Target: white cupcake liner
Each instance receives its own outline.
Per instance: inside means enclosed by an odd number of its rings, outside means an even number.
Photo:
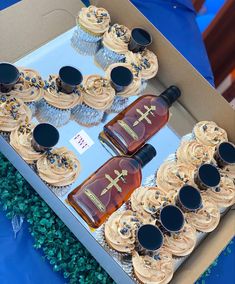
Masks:
[[[113,102],[112,106],[105,112],[108,113],[118,113],[124,110],[128,105],[128,103],[129,99],[127,98],[126,98],[116,95]]]
[[[120,62],[124,62],[125,56],[125,55],[117,53],[111,50],[106,47],[102,46],[95,55],[95,60],[102,68],[102,69],[106,70],[107,69],[109,65]]]
[[[9,144],[10,140],[10,133],[12,132],[0,131],[0,134]]]
[[[77,28],[74,32],[73,37],[74,37],[79,40],[86,41],[84,42],[96,43],[102,39],[102,36],[100,36],[92,35],[92,34],[87,32],[78,24],[77,23]]]
[[[36,112],[36,102],[25,102],[25,103],[29,108],[31,110],[32,116],[35,116]]]
[[[50,105],[43,99],[42,102],[41,101],[36,115],[39,122],[47,122],[51,124],[56,127],[60,127],[68,123],[70,119],[71,115],[71,110],[69,109],[65,110],[57,108],[54,107]]]
[[[146,87],[147,89],[148,80],[146,80],[142,79],[141,81],[141,85],[137,94],[139,96],[141,96],[145,94],[145,92],[144,94]]]
[[[82,125],[89,126],[97,125],[101,122],[104,115],[104,113],[103,111],[94,109],[83,103],[84,104],[78,105],[72,109],[72,118],[78,123]]]
[[[181,137],[181,142],[189,142],[195,140],[195,137],[193,133],[189,133]]]

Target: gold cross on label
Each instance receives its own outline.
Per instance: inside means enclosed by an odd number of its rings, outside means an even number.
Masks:
[[[133,126],[137,126],[141,121],[146,120],[148,124],[152,124],[152,123],[148,116],[151,114],[153,116],[155,116],[153,112],[155,109],[156,111],[156,106],[152,106],[148,107],[149,106],[144,105],[144,107],[146,111],[144,114],[140,109],[136,109],[136,112],[140,114],[140,117],[134,122]]]
[[[124,183],[125,181],[124,177],[127,176],[128,172],[127,170],[122,170],[121,174],[118,170],[114,170],[115,175],[116,173],[116,177],[114,180],[111,176],[107,174],[105,174],[105,178],[109,181],[110,181],[110,183],[107,187],[103,189],[100,195],[101,196],[102,196],[108,192],[112,187],[114,187],[116,188],[118,192],[122,192],[122,190],[120,186],[118,184],[119,180],[122,180]]]

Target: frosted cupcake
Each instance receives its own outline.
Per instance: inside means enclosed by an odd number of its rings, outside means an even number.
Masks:
[[[11,95],[12,95],[20,99],[31,109],[32,115],[35,115],[36,111],[36,109],[40,101],[44,96],[45,92],[45,84],[38,72],[34,70],[25,68],[21,68],[20,71],[20,75],[21,75],[18,81],[14,86],[13,90],[11,91]]]
[[[77,18],[76,17],[77,28],[74,33],[71,41],[73,46],[79,53],[87,55],[94,55],[98,51],[103,34],[108,30],[110,23],[110,16],[108,12],[103,8],[97,7],[90,5],[92,6],[82,8],[79,12]]]
[[[32,136],[33,130],[35,126],[33,124],[29,123],[28,124],[24,124],[18,127],[18,128],[11,132],[10,137],[10,144],[18,153],[28,164],[34,164],[42,155],[42,153],[35,151],[35,150],[32,146]]]
[[[60,148],[56,148],[51,151],[46,153],[38,160],[36,165],[38,174],[43,181],[45,181],[56,193],[58,189],[60,193],[62,189],[63,194],[66,193],[70,185],[75,182],[80,172],[80,163],[73,152],[64,147]]]
[[[224,141],[228,141],[227,135],[226,131],[218,126],[215,122],[211,121],[200,121],[194,126],[193,131],[194,136],[197,141],[205,145],[213,147],[217,146],[218,144]]]
[[[121,212],[116,212],[113,214],[111,216],[105,224],[104,234],[107,244],[113,249],[119,252],[124,253],[129,253],[134,250],[135,246],[136,236],[136,231],[139,226],[143,223],[143,220],[138,217],[136,213],[135,213],[130,210],[128,210]]]
[[[188,223],[193,226],[197,230],[203,232],[207,232],[207,233],[212,231],[216,228],[219,223],[220,217],[220,212],[217,206],[207,194],[207,193],[208,192],[200,194],[202,195],[202,200],[203,206],[199,211],[195,212],[193,212],[185,213],[185,217]]]
[[[95,56],[95,59],[98,64],[105,70],[111,64],[124,61],[125,57],[125,53],[127,52],[131,34],[130,30],[126,27],[122,25],[116,24],[114,24],[114,25],[110,27],[108,31],[107,30],[103,36],[102,42],[102,46],[98,51]]]
[[[106,71],[106,77],[110,80],[112,85],[116,91],[116,94],[113,103],[111,107],[107,112],[113,112],[118,113],[125,109],[127,106],[129,97],[134,96],[138,94],[141,86],[141,81],[140,77],[135,76],[134,70],[133,70],[132,66],[126,63],[116,63],[109,66]]]
[[[115,95],[115,91],[108,80],[98,75],[91,75],[84,78],[82,91],[81,93],[83,98],[83,102],[81,105],[77,105],[72,111],[73,117],[75,121],[82,125],[87,126],[91,126],[98,125],[101,121],[103,117],[104,111],[110,108],[113,102]]]
[[[196,229],[192,226],[186,223],[182,231],[176,234],[166,235],[164,237],[164,248],[165,248],[172,254],[176,256],[184,256],[188,255],[192,252],[195,247],[196,243]]]
[[[195,140],[191,140],[193,141],[182,141],[176,153],[177,159],[178,161],[183,163],[195,166],[198,166],[204,163],[209,162],[212,160],[214,151],[213,148],[200,143]]]
[[[162,190],[166,192],[173,191],[177,192],[184,184],[192,181],[193,180],[194,172],[195,167],[194,167],[190,165],[174,161],[165,161],[159,168],[157,172],[156,183],[158,187]]]
[[[17,99],[13,97],[7,97],[3,95],[1,95],[0,100],[0,133],[7,138],[9,138],[10,132],[11,132],[17,129],[21,124],[28,123],[31,119],[31,112],[29,108],[19,99]]]
[[[134,275],[137,279],[139,281],[142,283],[161,284],[165,284],[169,283],[173,276],[173,270],[174,268],[172,254],[165,249],[163,247],[159,252],[158,254],[152,256],[146,255],[139,255],[138,252],[134,251],[132,257],[132,261],[133,265]]]
[[[62,126],[69,122],[71,114],[71,110],[76,106],[82,104],[82,97],[79,91],[79,85],[82,80],[82,76],[79,70],[69,66],[65,66],[60,69],[59,76],[55,75],[50,75],[48,80],[47,91],[45,92],[44,99],[40,105],[38,112],[37,117],[40,122],[47,122],[57,127]]]

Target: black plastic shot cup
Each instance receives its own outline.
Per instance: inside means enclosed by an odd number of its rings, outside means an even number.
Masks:
[[[177,196],[176,199],[176,205],[184,212],[196,212],[200,209],[202,208],[202,198],[199,190],[196,188],[192,186],[188,185],[184,185],[179,191]]]
[[[19,79],[20,75],[20,73],[18,69],[13,65],[9,63],[0,63],[0,92],[5,93],[7,93],[11,91]]]
[[[117,66],[112,69],[110,74],[111,84],[118,94],[118,92],[120,92],[124,91],[126,87],[127,87],[132,83],[133,79],[133,75],[129,68],[122,66]]]
[[[45,123],[41,123],[36,126],[33,131],[32,144],[33,148],[38,152],[43,152],[47,151],[51,149],[58,143],[59,139],[59,133],[57,129],[53,126],[51,124]]]
[[[129,50],[135,53],[142,51],[148,46],[152,43],[152,37],[150,33],[144,29],[139,27],[132,29],[131,34],[131,38],[128,46]]]
[[[223,168],[227,166],[235,166],[235,145],[229,142],[221,142],[217,147],[214,156],[215,161],[216,159],[217,165],[221,168]]]
[[[64,93],[69,94],[73,92],[76,88],[79,84],[80,85],[83,79],[83,77],[80,71],[77,69],[71,66],[63,66],[59,71],[59,76],[56,82],[57,82],[57,86],[60,91]]]

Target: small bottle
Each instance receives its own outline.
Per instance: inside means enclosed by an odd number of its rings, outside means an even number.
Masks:
[[[169,118],[169,107],[180,97],[181,93],[179,89],[175,86],[171,86],[163,92],[160,96],[150,95],[145,95],[139,98],[128,107],[121,112],[104,126],[104,133],[106,137],[102,137],[102,132],[100,135],[100,139],[108,145],[110,140],[116,148],[126,155],[131,155],[144,145],[148,139],[149,139],[167,123]]]
[[[79,186],[68,195],[68,201],[73,207],[89,225],[94,228],[98,228],[106,219],[124,203],[128,200],[132,192],[141,185],[142,176],[141,169],[143,167],[153,159],[156,155],[156,151],[154,147],[148,144],[147,144],[136,153],[136,154],[131,157],[120,156],[114,157],[109,160]]]

